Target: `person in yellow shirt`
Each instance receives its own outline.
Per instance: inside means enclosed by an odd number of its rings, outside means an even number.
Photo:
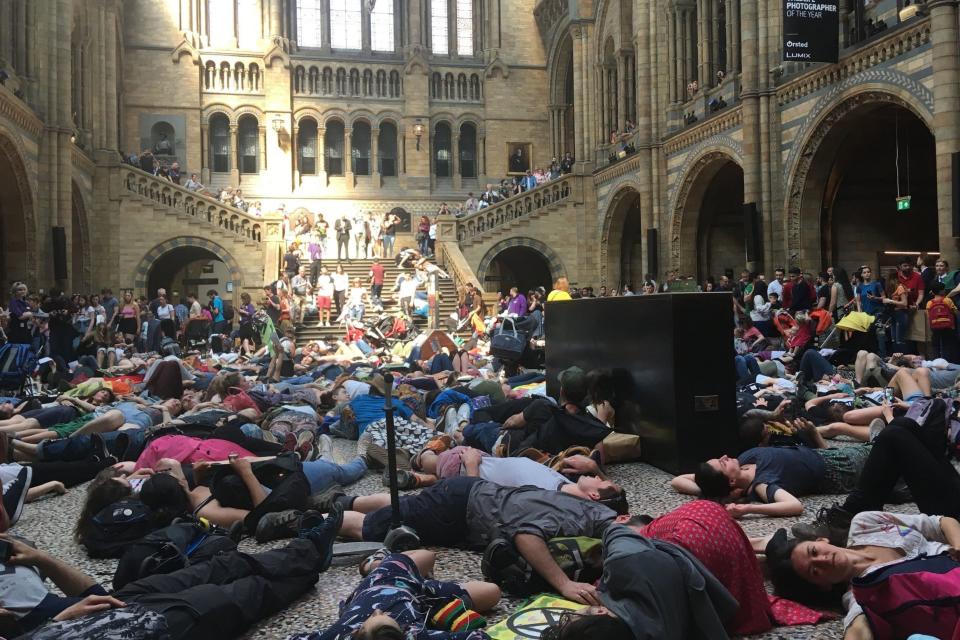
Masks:
[[[559,301],[572,299],[569,293],[569,283],[566,276],[560,276],[554,283],[553,290],[547,295],[547,302]]]

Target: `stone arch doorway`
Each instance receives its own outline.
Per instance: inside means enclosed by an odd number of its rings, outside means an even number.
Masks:
[[[9,292],[9,285],[16,281],[24,281],[33,289],[42,285],[38,280],[36,256],[34,245],[36,231],[33,222],[33,200],[23,159],[14,141],[6,136],[0,130],[0,290],[5,297]]]
[[[939,248],[935,139],[926,122],[911,108],[889,94],[860,94],[841,104],[824,118],[807,141],[789,191],[787,205],[789,262],[809,270],[836,265],[851,269],[862,264],[869,264],[875,269],[896,264],[898,252],[937,252]],[[910,209],[899,212],[895,201],[898,194],[911,196]]]
[[[206,290],[215,289],[225,300],[238,296],[243,284],[239,265],[230,253],[217,244],[201,238],[176,238],[160,245],[151,250],[137,266],[135,281],[136,293],[142,293],[152,300],[158,288],[166,289],[169,297],[174,304],[190,293],[198,294],[201,302],[206,300]]]
[[[501,290],[508,291],[510,287],[516,286],[523,292],[542,286],[549,291],[554,280],[562,275],[566,275],[558,256],[544,243],[528,238],[514,238],[499,243],[490,249],[481,261],[477,274],[486,292],[493,294]]]
[[[71,266],[70,277],[74,291],[93,293],[92,284],[89,232],[85,201],[77,183],[73,181],[72,186],[71,244]]]
[[[678,204],[679,232],[673,239],[673,266],[681,276],[695,275],[701,282],[710,277],[735,274],[746,266],[746,249],[743,218],[743,169],[731,156],[717,152],[706,155],[695,165],[702,168],[689,174],[686,197]]]
[[[605,268],[601,283],[611,288],[621,289],[625,284],[631,284],[634,291],[639,290],[645,275],[645,268],[643,250],[643,226],[640,195],[638,191],[631,187],[625,187],[615,195],[610,206],[603,235],[603,251],[606,255],[603,261]]]

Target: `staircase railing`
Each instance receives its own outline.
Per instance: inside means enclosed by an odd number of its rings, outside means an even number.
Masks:
[[[456,242],[437,240],[436,248],[437,261],[449,274],[457,287],[472,284],[483,294],[482,286]]]
[[[220,228],[241,238],[259,243],[262,239],[262,220],[237,208],[222,203],[211,197],[202,195],[129,165],[121,165],[119,169],[123,186],[130,193],[149,200]]]
[[[468,245],[484,233],[501,226],[568,199],[574,192],[574,176],[568,174],[558,179],[548,182],[533,189],[511,197],[497,204],[479,210],[457,219],[457,229],[456,238],[461,245]]]

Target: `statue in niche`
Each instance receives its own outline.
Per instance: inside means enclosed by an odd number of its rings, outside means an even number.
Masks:
[[[173,149],[172,145],[168,139],[166,133],[161,133],[159,140],[154,144],[153,152],[158,155],[173,155]]]

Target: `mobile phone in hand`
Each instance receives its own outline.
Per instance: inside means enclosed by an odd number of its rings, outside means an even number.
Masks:
[[[894,392],[893,388],[887,387],[884,390],[884,396],[888,404],[892,405],[895,401]]]
[[[0,540],[0,562],[4,563],[8,563],[13,554],[13,546],[11,542],[7,540]]]

